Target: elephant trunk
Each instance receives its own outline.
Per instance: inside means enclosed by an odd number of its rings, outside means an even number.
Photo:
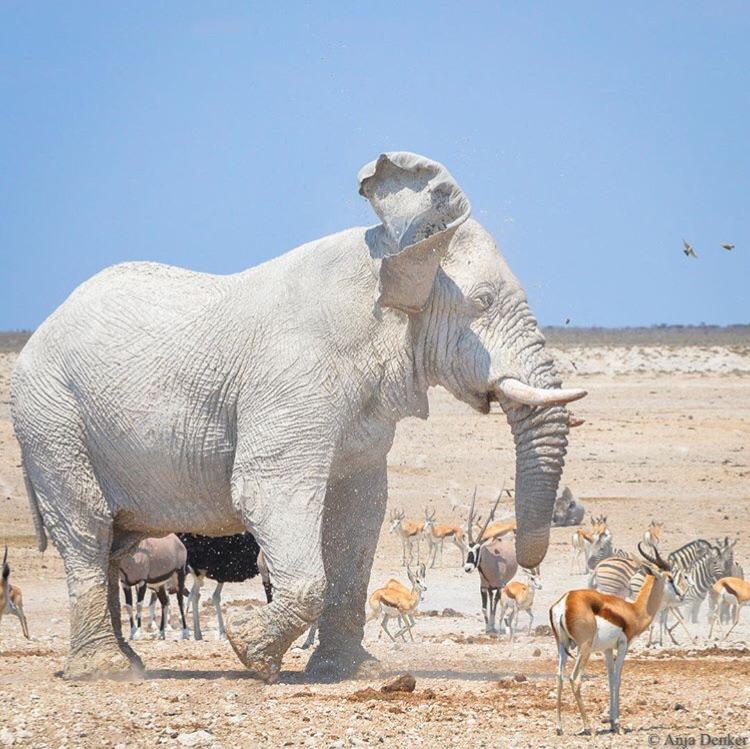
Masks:
[[[528,569],[539,565],[547,552],[550,530],[558,486],[564,463],[569,425],[569,414],[563,405],[534,406],[518,402],[506,397],[501,402],[514,437],[516,452],[515,493],[515,508],[517,524],[516,551],[518,563]],[[531,386],[556,393],[568,392],[576,398],[584,394],[558,390],[560,383],[552,361],[545,352],[543,340],[540,336],[527,351],[526,381]]]
[[[547,551],[553,512],[567,444],[568,418],[566,410],[562,407],[557,406],[545,409],[521,407],[510,408],[507,414],[516,445],[515,510],[517,523],[516,552],[518,563],[525,568],[533,568],[541,563]]]

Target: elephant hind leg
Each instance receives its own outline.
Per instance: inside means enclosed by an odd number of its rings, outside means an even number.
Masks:
[[[70,604],[70,650],[62,675],[69,679],[92,678],[131,674],[143,665],[122,639],[120,619],[118,569],[110,560],[114,534],[113,519],[87,456],[86,446],[75,428],[66,424],[47,426],[57,435],[54,444],[44,440],[35,445],[32,455],[24,454],[24,465],[39,502],[46,529],[64,561]]]

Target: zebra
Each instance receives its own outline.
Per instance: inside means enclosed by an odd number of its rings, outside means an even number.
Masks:
[[[669,554],[667,560],[672,568],[686,571],[702,556],[708,552],[712,545],[710,542],[704,539],[696,539],[685,544]]]
[[[611,558],[633,558],[630,553],[620,548],[614,549],[610,538],[602,544],[595,547],[590,554],[587,562],[588,568],[592,573],[601,561]]]
[[[642,566],[641,561],[621,549],[617,549],[616,555],[612,555],[598,562],[590,575],[588,583],[589,587],[603,593],[623,597],[627,595],[630,580]]]
[[[737,541],[730,543],[728,538],[719,546],[710,546],[709,550],[694,563],[687,572],[691,581],[684,593],[680,608],[689,607],[692,622],[697,623],[698,612],[712,585],[722,577],[726,576],[731,572],[733,564],[733,548]],[[672,628],[676,627],[676,623]]]

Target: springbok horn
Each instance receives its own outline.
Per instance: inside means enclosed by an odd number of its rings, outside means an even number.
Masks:
[[[651,556],[644,551],[641,541],[637,545],[637,547],[639,552],[645,559],[664,571],[669,571],[670,567],[668,563],[664,561],[656,548],[654,546],[654,550],[656,557]]]
[[[643,557],[648,561],[656,565],[656,560],[644,551],[641,541],[637,543],[637,548],[642,557]]]
[[[582,389],[558,389],[554,388],[546,389],[533,387],[513,378],[505,378],[498,384],[498,390],[510,400],[529,406],[545,406],[562,405],[580,399],[587,395],[587,391]]]

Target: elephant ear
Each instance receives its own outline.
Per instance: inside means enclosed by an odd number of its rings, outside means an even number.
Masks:
[[[384,243],[380,273],[380,304],[411,312],[421,311],[427,304],[442,254],[459,225],[469,217],[470,203],[444,165],[410,152],[390,152],[364,166],[358,173],[359,193],[368,199],[382,223],[382,236]]]

